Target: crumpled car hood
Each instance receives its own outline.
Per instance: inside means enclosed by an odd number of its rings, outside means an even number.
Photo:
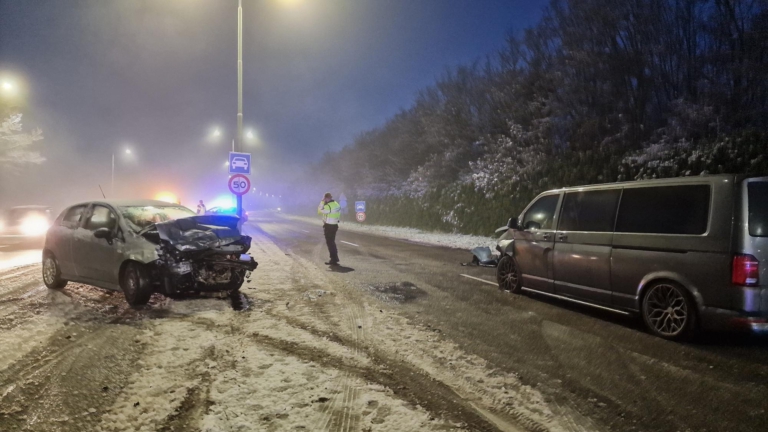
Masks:
[[[237,216],[225,215],[198,215],[155,224],[145,230],[156,230],[161,239],[167,241],[180,251],[203,250],[224,246],[240,240],[242,237],[237,227],[239,219]]]

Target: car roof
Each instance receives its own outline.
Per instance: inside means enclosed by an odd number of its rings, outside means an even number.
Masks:
[[[179,207],[180,204],[156,200],[150,200],[146,199],[142,200],[138,199],[132,200],[98,200],[83,202],[71,205],[70,207],[92,204],[104,204],[116,207],[144,207],[148,206],[159,207]]]

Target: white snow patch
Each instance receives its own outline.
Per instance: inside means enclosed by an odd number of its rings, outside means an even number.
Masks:
[[[416,228],[411,228],[364,224],[342,221],[340,224],[340,230],[344,230],[406,240],[425,244],[460,249],[470,250],[479,246],[487,246],[494,250],[497,241],[492,237],[424,231]],[[322,222],[314,218],[291,215],[283,215],[287,218],[320,225]]]

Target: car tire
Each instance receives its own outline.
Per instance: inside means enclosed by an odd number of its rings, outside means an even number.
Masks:
[[[663,281],[654,283],[645,290],[642,298],[641,311],[644,324],[651,333],[659,337],[669,340],[681,340],[692,336],[695,332],[697,324],[697,313],[696,304],[687,290],[680,285],[672,282]]]
[[[500,290],[508,291],[512,293],[519,293],[522,287],[521,280],[521,275],[513,258],[509,255],[505,255],[500,260],[497,266],[497,281]]]
[[[142,265],[135,262],[131,262],[126,267],[120,280],[120,284],[128,304],[134,307],[139,307],[147,304],[152,294],[152,288],[146,271]]]
[[[232,274],[232,278],[236,280],[232,280],[226,284],[224,290],[233,293],[239,292],[240,289],[245,282],[245,274],[244,271],[242,275]],[[233,270],[233,274],[237,272],[237,270]]]
[[[61,271],[58,262],[52,253],[48,252],[43,256],[42,272],[44,284],[50,289],[62,289],[67,285],[68,281],[61,278]]]

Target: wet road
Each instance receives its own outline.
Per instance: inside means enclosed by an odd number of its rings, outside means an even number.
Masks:
[[[0,271],[12,268],[41,262],[42,241],[26,242],[18,242],[11,239],[0,237]]]
[[[343,266],[336,270],[345,281],[364,291],[375,292],[378,286],[417,286],[418,298],[402,305],[402,313],[413,322],[440,333],[465,351],[485,359],[491,368],[513,374],[542,393],[552,404],[570,412],[575,411],[593,422],[594,428],[621,431],[761,431],[768,422],[768,340],[747,335],[727,334],[710,334],[690,343],[667,342],[645,333],[637,320],[535,296],[513,295],[499,291],[494,285],[494,269],[459,266],[471,258],[469,252],[344,231],[342,226],[336,239]],[[327,255],[320,225],[278,217],[253,219],[254,228],[264,233],[288,254],[295,254],[321,266]]]

